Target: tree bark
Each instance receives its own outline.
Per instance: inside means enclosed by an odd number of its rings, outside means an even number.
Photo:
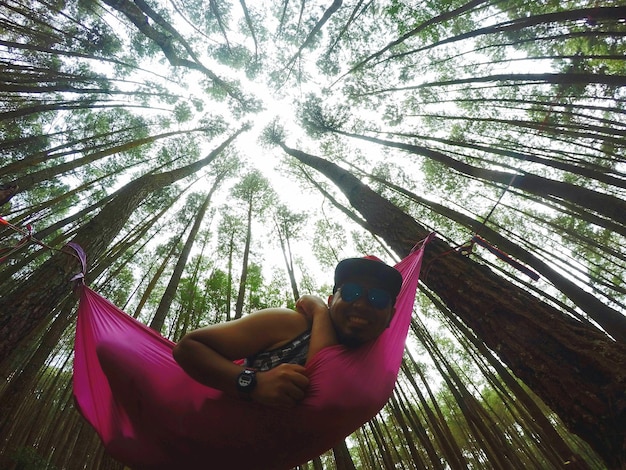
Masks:
[[[452,158],[441,152],[425,147],[380,139],[373,137],[334,130],[336,133],[394,148],[398,148],[417,155],[421,155],[443,164],[463,174],[517,188],[532,194],[543,197],[553,197],[575,203],[581,207],[597,213],[618,224],[617,231],[626,237],[626,202],[614,196],[597,192],[583,187],[526,173],[522,174],[516,174],[476,167]]]
[[[245,244],[244,249],[240,282],[238,294],[236,302],[234,319],[242,318],[241,317],[243,313],[243,308],[245,297],[245,293],[248,270],[248,262],[250,251],[251,239],[252,235],[251,231],[252,221],[252,210],[253,204],[252,200],[248,200],[248,204],[247,227]]]
[[[134,318],[138,318],[144,306],[148,300],[161,276],[167,267],[176,250],[184,232],[188,226],[188,223],[181,233],[177,235],[177,238],[169,241],[170,246],[166,253],[164,253],[160,264],[148,283],[145,290],[142,295],[133,315]]]
[[[346,443],[345,440],[333,448],[333,453],[337,470],[356,470],[356,468],[353,461]]]

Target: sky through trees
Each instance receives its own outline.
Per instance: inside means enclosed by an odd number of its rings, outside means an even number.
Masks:
[[[0,183],[17,193],[0,207],[0,217],[46,244],[19,243],[24,234],[0,225],[0,326],[4,380],[0,401],[8,411],[0,426],[3,459],[48,459],[59,467],[76,468],[77,462],[102,462],[95,439],[68,410],[74,300],[67,283],[76,265],[57,251],[72,239],[85,245],[90,263],[89,284],[122,308],[174,340],[198,325],[230,319],[265,306],[292,305],[297,292],[327,294],[333,267],[340,258],[371,252],[391,263],[400,259],[425,231],[436,231],[444,246],[433,248],[410,339],[412,357],[407,357],[394,398],[378,419],[349,439],[351,459],[357,468],[484,468],[555,468],[574,455],[578,468],[617,468],[626,462],[626,450],[613,435],[623,434],[624,409],[626,379],[616,371],[626,358],[626,259],[625,60],[626,8],[617,1],[321,1],[122,0],[43,2],[1,0]],[[473,297],[500,291],[510,298],[536,299],[546,318],[505,319],[496,300],[492,308]],[[458,280],[487,266],[497,280],[456,296],[452,258],[460,255]],[[564,385],[577,368],[585,371],[576,385],[583,391],[566,404],[548,378]],[[62,415],[68,430],[82,430],[77,441],[54,441],[48,432]],[[549,344],[555,357],[573,351],[563,370],[540,370],[541,354],[549,355]],[[383,204],[350,180],[362,182],[402,211],[375,212]],[[598,341],[595,351],[583,354],[575,332]],[[340,467],[347,456],[337,448],[323,463]],[[536,347],[538,355],[524,363],[513,356]],[[507,261],[509,257],[540,276],[536,281]],[[481,326],[494,311],[501,313],[492,331]],[[53,405],[43,414],[39,397],[42,393]],[[623,396],[605,410],[596,403]],[[462,303],[480,308],[473,319]],[[585,390],[599,401],[582,403]]]

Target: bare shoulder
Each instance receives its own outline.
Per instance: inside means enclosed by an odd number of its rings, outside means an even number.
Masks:
[[[242,317],[242,319],[251,318],[273,318],[284,319],[288,317],[290,318],[294,318],[301,315],[295,311],[291,309],[278,307],[279,308],[268,308],[259,310],[252,313],[246,316]]]
[[[285,308],[270,308],[259,310],[241,319],[249,323],[249,326],[256,331],[270,331],[271,333],[268,338],[272,344],[267,344],[265,349],[270,350],[281,346],[287,343],[294,338],[310,328],[310,323],[306,316],[293,310]]]
[[[260,326],[268,328],[274,328],[284,332],[288,335],[293,335],[288,339],[301,333],[310,327],[310,323],[306,316],[293,310],[285,308],[270,308],[257,311],[246,316],[240,320],[248,322],[255,327]]]

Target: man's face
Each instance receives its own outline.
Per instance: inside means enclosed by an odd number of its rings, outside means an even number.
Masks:
[[[328,300],[330,314],[339,342],[347,346],[355,347],[377,338],[388,326],[395,312],[390,296],[374,279],[362,277],[356,277],[345,282]],[[390,298],[383,307],[385,298]]]

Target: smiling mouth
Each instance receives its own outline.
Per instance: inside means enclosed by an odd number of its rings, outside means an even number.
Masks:
[[[354,316],[348,316],[348,321],[353,324],[361,326],[366,326],[370,323],[369,322],[368,320],[362,317]]]

